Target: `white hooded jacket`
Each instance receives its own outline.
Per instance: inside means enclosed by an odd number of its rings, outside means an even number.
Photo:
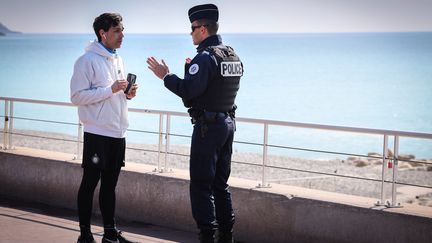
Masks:
[[[75,62],[73,75],[71,79],[70,88],[70,97],[73,104],[78,106],[78,112],[80,121],[84,124],[84,131],[95,134],[117,138],[123,138],[128,127],[127,106],[126,95],[122,92],[112,93],[111,86],[116,80],[125,79],[123,62],[120,56],[110,53],[99,42],[93,41],[85,50],[86,52]]]

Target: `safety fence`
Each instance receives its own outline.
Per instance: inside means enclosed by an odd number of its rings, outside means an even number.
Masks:
[[[243,161],[237,161],[233,160],[233,164],[258,167],[261,169],[258,187],[266,187],[270,186],[268,178],[269,174],[268,170],[275,169],[303,173],[307,173],[314,174],[314,176],[302,178],[314,178],[335,177],[380,183],[380,197],[376,205],[391,207],[398,207],[401,205],[397,201],[397,185],[413,186],[419,188],[432,189],[432,185],[426,185],[418,183],[408,183],[398,180],[398,168],[399,162],[404,162],[415,163],[432,166],[430,161],[411,159],[407,160],[400,158],[399,151],[400,146],[399,142],[402,137],[406,138],[423,139],[432,141],[432,134],[412,132],[376,129],[326,125],[270,120],[236,117],[236,123],[254,124],[262,127],[263,134],[261,143],[246,141],[235,140],[234,144],[244,144],[258,146],[262,147],[262,155],[260,164]],[[372,134],[380,137],[382,145],[382,155],[371,155],[348,153],[325,150],[320,150],[309,148],[287,146],[269,143],[269,130],[275,127],[286,127],[299,128],[313,130],[323,130],[331,132],[338,132],[356,134]],[[283,166],[273,165],[268,163],[269,155],[269,148],[331,154],[347,156],[354,156],[362,158],[380,160],[382,165],[381,172],[381,178],[375,178],[334,173],[305,169],[301,169]],[[190,135],[176,134],[171,132],[171,123],[173,117],[179,117],[183,119],[189,119],[189,115],[182,112],[129,108],[129,112],[144,115],[158,116],[159,123],[157,131],[150,131],[138,129],[129,129],[127,131],[153,134],[158,136],[157,150],[133,148],[128,149],[140,150],[157,153],[157,167],[156,171],[161,173],[170,171],[168,164],[168,155],[174,155],[188,157],[188,153],[175,153],[170,150],[171,137],[182,137],[190,140]],[[14,103],[21,103],[38,104],[50,106],[73,107],[73,104],[65,102],[58,102],[42,100],[27,99],[4,97],[0,97],[0,101],[4,101],[4,108],[3,149],[13,149],[13,135],[34,136],[38,135],[19,134],[21,133],[14,131],[14,120],[21,120],[34,121],[48,123],[55,123],[76,126],[77,132],[76,140],[67,140],[76,143],[76,153],[75,158],[79,159],[81,155],[83,128],[82,124],[78,121],[74,122],[69,122],[45,119],[37,119],[29,117],[22,117],[14,116]],[[386,198],[384,186],[387,184],[391,184],[391,201],[385,202]],[[391,171],[391,178],[387,180],[386,172],[389,168]],[[390,144],[389,140],[393,143],[392,147],[393,151],[389,150]]]

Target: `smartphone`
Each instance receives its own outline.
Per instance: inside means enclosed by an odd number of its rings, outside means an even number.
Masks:
[[[128,73],[127,77],[128,85],[124,92],[126,94],[128,93],[131,88],[134,83],[135,85],[136,79],[136,75],[131,73]]]

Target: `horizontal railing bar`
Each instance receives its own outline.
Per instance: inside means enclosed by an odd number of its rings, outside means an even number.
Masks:
[[[336,152],[317,150],[306,149],[302,148],[292,147],[281,146],[269,145],[269,147],[275,147],[288,149],[295,150],[308,151],[313,152],[324,153],[342,155],[356,156],[359,157],[367,158],[382,159],[382,157],[364,155],[358,154],[344,153],[340,152]],[[428,165],[432,165],[432,163],[423,161],[415,160],[404,160],[400,159],[397,161],[401,162],[405,162],[408,163],[412,162],[414,163]],[[49,139],[52,137],[47,137],[35,135],[20,133],[13,132],[10,134],[15,135],[28,136],[41,138],[45,138]],[[129,130],[128,128],[128,131],[141,132],[143,133],[158,134],[157,132],[146,131],[140,130]],[[177,136],[189,137],[191,136],[181,135],[170,134],[168,135]],[[391,160],[394,158],[392,157],[386,157],[387,160]],[[65,141],[69,141],[71,142],[76,140],[63,140]],[[64,124],[73,125],[78,125],[76,124],[72,124],[66,123]],[[252,145],[257,145],[262,146],[262,144],[254,144]],[[182,154],[178,154],[172,153],[175,155],[180,155]],[[39,120],[42,121],[44,120]],[[59,140],[61,139],[56,139]],[[154,151],[157,152],[159,151]]]
[[[329,151],[318,150],[295,147],[276,145],[269,144],[268,147],[280,148],[287,149],[304,151],[322,153],[342,155],[350,156],[354,156],[367,158],[371,158],[382,159],[382,157],[374,156],[370,156],[359,154],[348,153]],[[24,117],[17,117],[15,116],[11,118],[16,119],[34,121],[52,123],[58,124],[73,125],[78,125],[78,123],[65,122],[57,121],[53,121],[40,119],[36,119]],[[415,163],[428,165],[432,165],[432,163],[424,161],[414,160],[415,159],[409,160],[405,160],[399,159],[400,162],[411,162]],[[146,130],[127,129],[128,131],[144,133],[155,134],[159,134],[158,132],[154,132]],[[263,144],[240,141],[233,141],[236,143],[246,144],[250,145],[263,146]],[[169,136],[174,136],[179,137],[190,138],[191,136],[180,134],[176,134],[170,133]],[[163,135],[167,135],[166,133],[162,133]],[[392,159],[392,157],[388,157],[390,158],[385,159]],[[16,135],[22,135],[21,133]],[[1,118],[5,116],[0,116]]]
[[[61,140],[69,142],[76,142],[76,140],[63,139],[50,137],[42,136],[38,135],[34,135],[23,133],[12,132],[11,134],[14,135],[26,136],[33,137],[50,139]],[[382,159],[382,157],[364,155],[356,154],[336,153],[334,154],[347,155],[352,155],[360,157],[369,158]],[[413,160],[406,160],[398,159],[399,162],[407,162],[405,163],[412,162],[420,164],[431,165],[432,165],[432,163],[423,161]],[[236,163],[243,164],[256,165],[261,166],[260,164],[246,163],[248,162],[231,161]],[[186,156],[190,156],[186,154],[181,154],[169,152],[168,154]],[[284,148],[296,150],[303,150],[299,148],[283,147]],[[159,152],[156,150],[146,150],[144,151]],[[136,130],[138,131],[148,133],[154,133],[152,132]],[[388,157],[385,159],[390,160],[394,159],[392,158],[394,157]],[[129,149],[133,149],[140,150],[137,148],[126,147]],[[327,151],[321,151],[324,153]],[[172,135],[174,134],[170,134],[168,135]],[[280,167],[283,168],[285,167]]]
[[[142,109],[136,108],[128,108],[128,111],[133,112],[142,113],[155,114],[168,114],[176,116],[189,117],[189,114],[184,112],[169,111],[161,110]]]
[[[261,143],[250,142],[240,141],[233,141],[234,143],[243,144],[258,146],[263,146],[263,144]]]
[[[315,129],[336,131],[357,133],[368,134],[382,135],[397,136],[419,138],[432,139],[432,134],[427,133],[415,132],[401,131],[381,129],[377,129],[363,128],[343,126],[327,125],[315,124],[309,123],[291,122],[283,121],[269,120],[250,118],[243,118],[239,117],[235,119],[237,121],[249,123],[253,123],[273,125],[304,128]]]
[[[260,164],[256,164],[247,162],[239,161],[232,160],[232,163],[240,164],[245,165],[250,165],[258,167],[262,167],[262,163]]]
[[[366,155],[365,155],[349,153],[338,152],[330,151],[319,150],[302,148],[297,147],[293,147],[276,145],[268,145],[268,147],[281,148],[295,150],[305,151],[309,152],[324,153],[331,154],[344,155],[351,156],[366,157],[370,157]],[[375,156],[374,158],[376,158]],[[380,158],[382,158],[381,156]]]
[[[297,147],[293,147],[277,145],[268,144],[267,146],[269,147],[276,148],[280,148],[287,149],[304,151],[311,152],[324,153],[341,155],[354,156],[366,158],[371,158],[382,159],[382,157],[375,156],[371,156],[360,154],[348,153],[329,151],[319,150],[309,149]],[[248,144],[249,145],[263,146],[263,144],[259,143],[255,143],[240,141],[234,141],[234,143]],[[392,158],[387,158],[389,159],[393,158],[391,157]]]
[[[50,101],[31,99],[18,98],[4,97],[0,97],[0,100],[7,100],[15,102],[29,103],[42,104],[50,105],[67,106],[73,107],[76,106],[69,102],[64,102]]]
[[[283,167],[277,166],[267,165],[266,167],[268,168],[286,170],[300,172],[305,173],[309,173],[323,175],[327,175],[331,176],[347,178],[351,179],[366,180],[370,181],[381,182],[381,180],[363,177],[351,176],[338,174],[330,173],[315,171],[310,171],[298,169],[291,168],[287,167]]]
[[[185,157],[189,157],[189,154],[185,154],[172,152],[168,152],[167,154],[172,155],[176,155]]]
[[[173,136],[178,137],[191,138],[191,136],[189,135],[178,134],[168,133],[168,134],[164,132],[160,133],[163,135]],[[159,132],[155,132],[144,130],[128,129],[127,130],[127,131],[138,132],[142,133],[159,134]]]
[[[302,148],[298,147],[293,147],[277,145],[268,144],[267,146],[269,147],[276,148],[280,148],[287,149],[304,151],[309,152],[325,153],[332,154],[361,157],[365,158],[369,158],[382,159],[382,156],[372,156],[360,154],[348,153],[339,152],[331,151],[318,150]],[[234,143],[237,143],[250,145],[263,146],[263,144],[261,143],[256,143],[240,141],[234,141]],[[389,157],[385,159],[391,159],[394,157]],[[408,161],[401,160],[399,161],[409,162],[411,161]],[[427,162],[423,162],[423,163],[428,164]]]
[[[191,136],[179,134],[172,134],[170,133],[167,135],[177,137],[187,138],[191,138]]]
[[[312,176],[308,177],[293,177],[289,178],[273,179],[269,179],[266,181],[270,182],[274,182],[289,181],[293,181],[306,180],[321,179],[332,178],[332,176]]]
[[[325,175],[335,177],[339,177],[351,179],[363,180],[376,182],[380,182],[383,180],[364,177],[351,176],[338,174],[322,172],[315,171],[311,171],[296,169],[285,167],[266,165],[266,168],[270,168],[277,169],[293,171],[305,173],[310,173],[314,174]],[[407,183],[397,182],[395,183],[399,185],[416,186],[426,188],[431,188],[432,190],[432,186],[422,185],[413,184]],[[250,165],[262,166],[262,165],[244,162],[241,162],[241,164]],[[392,181],[386,180],[383,181],[387,183],[392,183]],[[235,162],[238,163],[240,162]]]
[[[153,152],[157,153],[160,151],[156,150],[153,150],[140,148],[130,147],[127,146],[126,149],[129,149],[139,151]]]
[[[70,142],[74,142],[74,143],[78,142],[75,140],[77,139],[73,140],[60,138],[50,137],[43,136],[37,135],[28,134],[24,133],[20,133],[12,132],[13,133],[9,133],[13,135],[25,136],[29,137],[40,138],[56,140]],[[82,143],[81,140],[80,143]]]
[[[394,182],[398,185],[410,186],[417,187],[432,189],[432,186],[424,185],[414,184],[410,183],[398,182]],[[387,181],[385,182],[389,182],[391,181]]]
[[[406,137],[419,138],[432,139],[432,134],[428,133],[414,132],[402,131],[379,129],[362,128],[354,127],[327,125],[307,123],[294,122],[271,120],[251,118],[247,118],[237,117],[236,120],[240,122],[263,124],[284,126],[314,129],[348,132],[368,134],[384,135]],[[64,102],[47,101],[30,99],[15,98],[5,97],[0,97],[0,100],[8,100],[12,101],[53,105],[74,106],[72,103]],[[171,114],[169,115],[188,117],[188,113],[181,112],[158,110],[145,109],[131,108],[127,109],[132,112],[144,113],[153,114]]]
[[[406,160],[398,159],[398,162],[412,163],[411,162],[416,164],[431,165],[432,167],[432,163],[430,162],[415,160],[414,159],[410,160]],[[394,159],[391,157],[389,158],[387,159]]]
[[[14,119],[25,120],[34,121],[43,122],[59,124],[70,125],[79,125],[79,123],[64,122],[60,121],[52,121],[48,120],[38,119],[23,117],[19,117],[13,116],[14,117],[10,117]]]
[[[160,133],[158,132],[156,132],[144,130],[129,129],[127,129],[127,131],[136,132],[143,133],[158,134]]]

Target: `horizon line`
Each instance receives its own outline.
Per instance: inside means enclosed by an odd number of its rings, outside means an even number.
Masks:
[[[371,33],[432,33],[432,30],[420,30],[418,31],[414,30],[410,30],[406,31],[400,30],[402,31],[328,31],[306,32],[308,31],[300,32],[222,32],[217,34],[355,34],[360,33],[358,34],[366,33],[364,34]],[[71,34],[94,34],[94,32],[21,32],[17,31],[14,33],[5,33],[6,35],[11,34],[66,34],[64,35]],[[165,35],[176,34],[185,34],[190,35],[190,32],[124,32],[124,34],[148,34],[152,35],[157,34],[162,35],[167,34]]]

